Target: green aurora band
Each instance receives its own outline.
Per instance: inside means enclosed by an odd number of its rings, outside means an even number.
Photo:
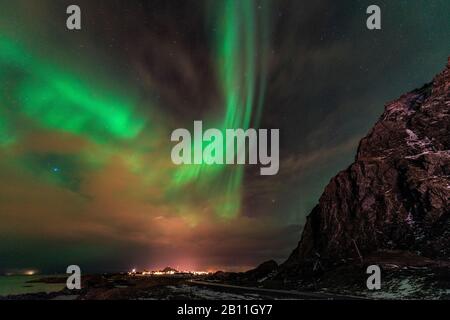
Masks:
[[[124,140],[129,142],[135,141],[144,130],[149,128],[149,124],[137,111],[135,99],[110,88],[100,82],[94,82],[86,75],[79,74],[35,55],[18,40],[0,34],[0,81],[7,83],[0,92],[0,147],[13,143],[17,137],[14,128],[19,122],[18,118],[24,116],[43,128],[65,132],[86,137],[108,149],[108,142]],[[227,129],[258,127],[263,105],[266,81],[267,47],[269,42],[268,21],[268,1],[261,1],[262,6],[258,7],[255,1],[220,0],[209,4],[210,20],[214,31],[212,35],[212,49],[214,53],[218,81],[222,95],[223,114],[219,115],[211,115],[207,123],[223,132]],[[171,182],[163,188],[166,194],[165,198],[179,215],[192,209],[192,199],[200,199],[208,203],[218,217],[228,219],[236,217],[240,211],[244,167],[240,165],[235,166],[202,164],[172,168],[170,175]],[[132,162],[142,164],[144,158],[143,151],[137,149],[134,143],[122,153],[133,154]],[[152,177],[148,164],[138,168],[143,177]],[[158,178],[150,178],[148,184],[153,185],[162,185]],[[203,147],[207,145],[193,141],[193,148]],[[150,139],[157,140],[161,138],[154,133]],[[225,153],[233,147],[229,140]],[[199,207],[195,200],[194,206]],[[14,111],[20,113],[19,117]]]
[[[135,114],[135,107],[132,101],[124,96],[106,90],[100,86],[94,85],[78,76],[42,59],[36,58],[18,43],[4,36],[0,36],[0,65],[2,78],[15,79],[14,87],[8,86],[9,92],[1,92],[2,101],[6,101],[6,94],[12,94],[20,111],[46,128],[55,129],[81,135],[87,135],[96,141],[101,141],[106,138],[131,139],[137,136],[144,126],[144,121]],[[6,133],[6,128],[0,122],[0,138],[12,136]]]
[[[215,128],[219,128],[224,134],[226,129],[247,129],[251,126],[258,127],[263,105],[266,82],[266,75],[268,36],[268,2],[264,0],[258,8],[255,1],[243,1],[223,0],[214,2],[211,17],[215,24],[213,39],[219,82],[223,97],[224,113],[223,120],[213,121]],[[179,187],[195,181],[197,186],[205,191],[223,194],[222,200],[215,204],[217,213],[224,218],[233,218],[239,213],[241,200],[241,188],[243,180],[244,170],[243,166],[229,167],[223,164],[217,164],[211,165],[201,164],[181,167],[174,175],[173,186]],[[202,151],[209,144],[194,141],[192,146],[193,152],[201,145]],[[233,141],[228,141],[224,155],[234,147]],[[255,15],[258,9],[259,14]]]

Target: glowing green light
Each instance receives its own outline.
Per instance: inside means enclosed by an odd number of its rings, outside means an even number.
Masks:
[[[213,2],[213,19],[216,23],[214,37],[214,46],[218,78],[222,90],[224,110],[223,120],[218,122],[212,127],[219,128],[224,134],[226,129],[248,129],[253,122],[254,127],[258,125],[264,98],[265,80],[265,55],[267,43],[267,19],[268,3],[263,0],[258,20],[255,14],[256,10],[256,1],[249,1],[222,0]],[[202,190],[211,191],[211,185],[220,184],[219,192],[223,194],[223,200],[216,204],[216,209],[219,215],[228,218],[236,216],[240,209],[240,196],[244,170],[243,166],[212,165],[201,164],[180,167],[175,173],[172,181],[175,187],[180,187],[195,182]],[[200,145],[203,150],[208,143],[199,144],[193,141],[193,154]],[[230,144],[224,151],[224,155],[234,146]],[[259,76],[258,88],[255,87]],[[255,103],[255,97],[258,92],[258,97]],[[257,68],[260,72],[257,77]]]
[[[135,114],[135,106],[129,98],[118,94],[66,71],[54,64],[48,63],[40,59],[33,57],[17,43],[4,37],[0,37],[0,66],[7,67],[20,74],[16,80],[16,95],[22,112],[45,127],[78,134],[85,134],[97,140],[101,140],[111,136],[122,139],[135,138],[144,126],[144,121]]]

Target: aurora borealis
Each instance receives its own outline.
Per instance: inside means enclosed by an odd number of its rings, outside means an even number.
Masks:
[[[301,227],[329,179],[351,162],[358,143],[382,112],[382,106],[402,93],[421,86],[443,67],[450,52],[449,1],[378,1],[383,13],[383,30],[369,32],[365,27],[367,1],[320,1],[313,4],[295,0],[139,1],[76,0],[83,14],[82,31],[68,31],[65,27],[67,1],[0,1],[0,272],[23,269],[57,272],[72,263],[91,271],[126,270],[131,267],[172,267],[206,269],[242,269],[272,258],[282,262],[300,239]],[[215,165],[174,166],[170,159],[170,133],[177,128],[191,128],[194,120],[203,120],[206,125],[223,130],[230,128],[280,128],[280,173],[272,177],[259,176],[255,167]]]

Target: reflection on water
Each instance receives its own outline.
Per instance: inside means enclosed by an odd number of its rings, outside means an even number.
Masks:
[[[36,280],[47,277],[42,275],[35,275],[33,276],[0,276],[0,296],[15,295],[31,293],[39,293],[44,292],[46,293],[60,291],[65,287],[65,283],[53,283],[49,284],[45,283],[29,283],[29,281]]]

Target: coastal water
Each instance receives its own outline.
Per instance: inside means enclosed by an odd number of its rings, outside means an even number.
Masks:
[[[35,276],[0,276],[0,296],[17,295],[31,293],[39,293],[43,292],[47,293],[54,292],[62,290],[66,285],[62,283],[51,284],[43,283],[30,283],[30,281],[41,279],[45,277],[41,275],[37,275]]]

